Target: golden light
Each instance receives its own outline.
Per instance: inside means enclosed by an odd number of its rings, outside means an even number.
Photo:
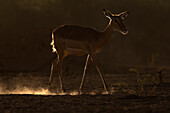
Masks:
[[[16,89],[12,90],[9,91],[9,90],[2,89],[2,87],[0,87],[0,94],[4,95],[7,94],[22,94],[20,95],[24,94],[37,95],[73,95],[71,96],[78,95],[82,95],[77,91],[72,91],[64,93],[62,92],[57,91],[56,93],[52,93],[46,89],[42,88],[36,89],[25,87],[17,87]],[[112,94],[114,93],[114,90],[109,91],[111,92],[107,92],[103,91],[105,92],[99,92],[98,90],[94,90],[90,92],[86,92],[82,94],[94,95],[101,94],[103,95]]]

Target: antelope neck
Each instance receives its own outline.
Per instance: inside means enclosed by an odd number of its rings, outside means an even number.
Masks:
[[[99,49],[100,48],[105,44],[105,43],[109,41],[111,37],[113,32],[114,32],[114,28],[112,22],[112,20],[110,20],[108,25],[107,26],[104,31],[101,32],[101,36],[99,38],[98,43],[97,41],[98,45],[97,43]]]

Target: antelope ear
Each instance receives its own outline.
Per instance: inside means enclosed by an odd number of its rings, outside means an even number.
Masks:
[[[123,12],[118,15],[122,18],[120,19],[124,19],[128,16],[129,12],[127,11]]]
[[[103,9],[103,12],[106,17],[110,19],[111,19],[112,15],[112,13],[106,9]]]

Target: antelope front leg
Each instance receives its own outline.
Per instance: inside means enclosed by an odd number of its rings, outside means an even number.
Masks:
[[[62,78],[62,68],[63,62],[63,58],[61,58],[58,63],[58,73],[60,84],[60,85],[62,92],[66,92],[65,91]]]
[[[90,56],[98,71],[100,75],[104,88],[106,92],[108,92],[106,83],[104,78],[103,75],[102,69],[98,62],[96,58],[95,53],[90,53]]]
[[[79,90],[80,94],[83,87],[84,81],[87,71],[87,68],[89,60],[89,55],[87,55],[87,57],[84,69],[83,76],[81,82],[81,83]]]

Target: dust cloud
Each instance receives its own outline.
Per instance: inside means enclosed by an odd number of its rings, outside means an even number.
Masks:
[[[36,75],[32,73],[33,74],[28,73],[30,74],[25,74],[21,73],[17,74],[12,73],[10,74],[2,74],[4,75],[0,77],[0,94],[26,94],[43,95],[53,95],[56,93],[52,93],[47,90],[48,89],[44,87],[42,83],[44,82],[40,81],[46,78],[45,77],[41,77],[37,76]]]
[[[55,86],[59,86],[57,80],[57,77],[55,77],[55,80],[53,80],[57,82],[53,86],[55,90],[51,91],[48,90],[48,80],[49,74],[44,74],[46,73],[41,74],[33,73],[23,73],[15,74],[13,73],[9,74],[10,73],[1,75],[0,80],[0,95],[13,94],[21,94],[40,95],[80,95],[84,94],[93,95],[102,94],[104,95],[109,94],[113,94],[114,92],[114,90],[112,88],[111,91],[107,92],[104,91],[102,92],[98,90],[84,91],[83,93],[79,93],[78,90],[75,90],[74,87],[71,87],[70,89],[63,93],[64,92],[61,92],[60,88]],[[71,82],[70,84],[72,84]]]
[[[62,92],[51,93],[48,89],[41,88],[39,89],[34,89],[26,87],[19,87],[13,90],[9,91],[10,90],[4,90],[0,85],[0,95],[13,94],[17,94],[21,95],[23,94],[38,95],[82,95],[77,91],[73,91],[64,93]],[[95,95],[99,93],[95,91],[94,91],[90,91],[92,92],[86,93],[84,94]],[[113,93],[108,92],[110,93],[106,92],[102,92],[101,94],[104,95],[111,94]]]

